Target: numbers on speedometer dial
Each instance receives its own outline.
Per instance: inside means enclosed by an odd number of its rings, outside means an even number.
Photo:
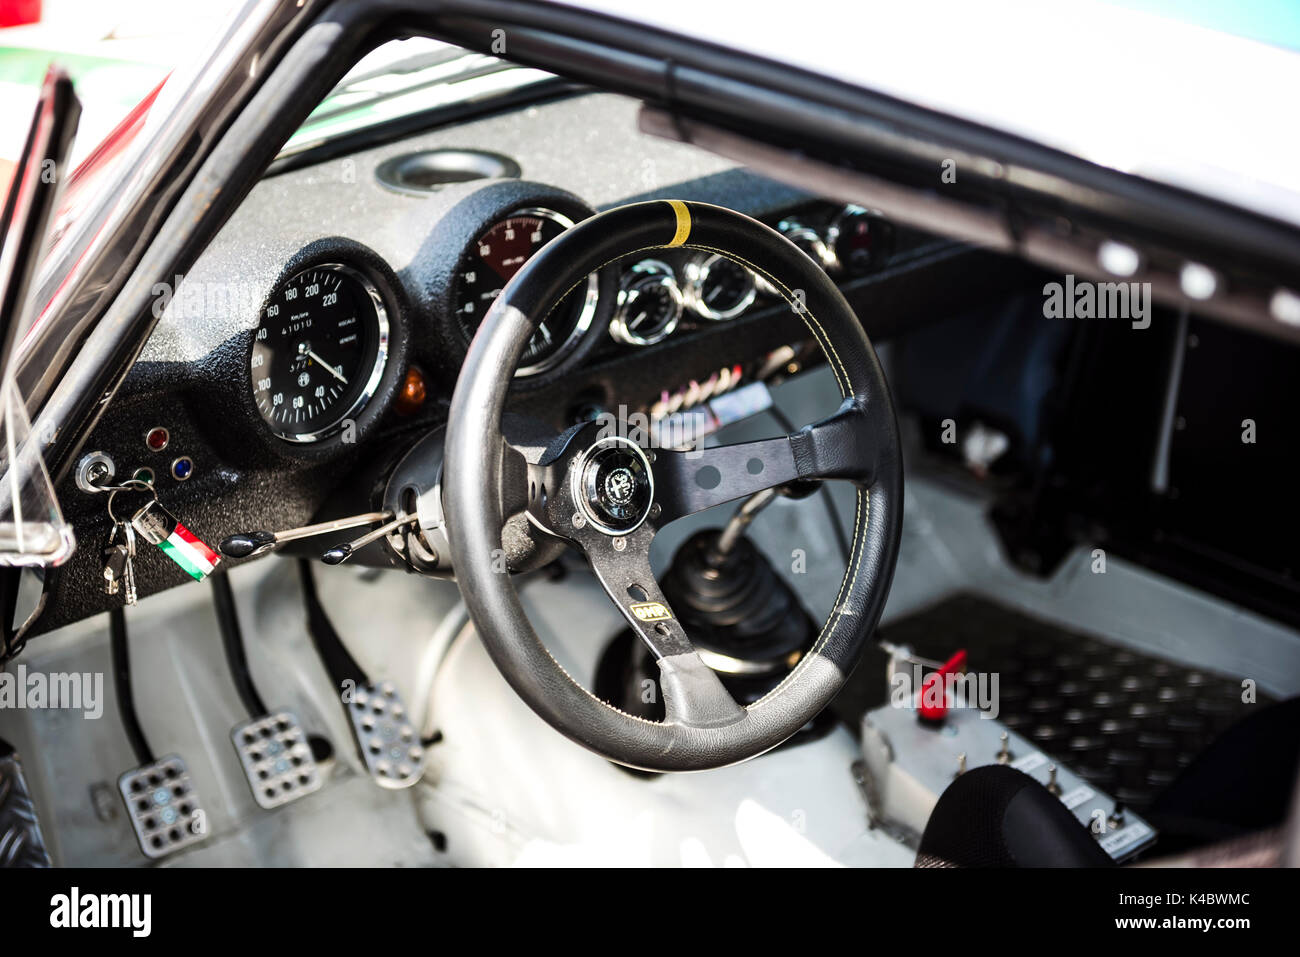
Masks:
[[[276,436],[300,444],[317,441],[336,431],[365,405],[378,386],[387,356],[388,322],[383,300],[375,286],[358,271],[342,264],[330,263],[309,267],[291,277],[275,290],[264,309],[252,349],[250,364],[253,396],[260,415]]]
[[[547,243],[573,224],[569,218],[548,209],[527,207],[497,222],[479,236],[463,254],[454,279],[452,303],[456,318],[467,342],[472,339],[483,319],[503,288],[528,259]],[[571,292],[543,321],[531,337],[519,362],[518,376],[532,375],[554,367],[572,351],[590,326],[596,310],[598,289],[597,276],[591,275],[586,284]]]

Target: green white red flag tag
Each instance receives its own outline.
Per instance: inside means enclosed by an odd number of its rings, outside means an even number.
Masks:
[[[201,581],[214,570],[220,560],[215,552],[181,523],[178,519],[155,501],[148,504],[133,517],[132,524],[142,537],[158,547],[173,561],[197,581]]]

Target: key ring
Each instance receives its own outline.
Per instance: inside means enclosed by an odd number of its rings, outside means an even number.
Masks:
[[[157,490],[152,484],[138,479],[128,479],[121,485],[113,487],[109,493],[107,508],[109,516],[115,525],[127,524],[116,516],[113,510],[113,502],[116,495],[124,491],[149,491],[153,497],[153,501],[144,507],[149,507],[159,501]],[[136,511],[137,517],[143,509]]]

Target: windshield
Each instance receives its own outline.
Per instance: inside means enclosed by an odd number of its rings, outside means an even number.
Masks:
[[[153,131],[164,125],[189,77],[185,64],[168,65],[154,46],[149,57],[130,64],[105,56],[69,55],[57,50],[5,47],[10,38],[0,32],[0,79],[18,83],[35,74],[38,63],[70,61],[74,83],[80,78],[88,88],[113,90],[111,95],[86,102],[83,124],[73,153],[81,162],[65,185],[47,241],[29,326],[20,332],[18,383],[33,414],[41,407],[62,357],[79,337],[77,329],[56,329],[49,320],[69,264],[79,261],[100,234],[92,218],[117,190],[121,174],[138,165],[136,154]],[[282,148],[278,158],[312,163],[311,151],[346,136],[349,149],[363,148],[367,139],[391,123],[435,125],[443,113],[555,79],[549,74],[422,37],[386,42],[361,59],[329,93]],[[0,189],[9,177],[0,170]]]
[[[280,156],[296,155],[339,137],[450,106],[473,102],[551,78],[550,74],[430,39],[413,38],[387,42],[359,61],[287,142]],[[22,146],[22,137],[47,67],[55,61],[68,72],[78,90],[91,90],[72,156],[73,168],[95,158],[95,151],[141,103],[152,98],[190,47],[174,44],[171,34],[164,34],[166,44],[143,44],[138,36],[129,43],[105,41],[95,46],[96,53],[79,52],[48,43],[49,35],[26,33],[22,30],[0,30],[0,88],[7,92],[0,105],[0,161],[15,161]]]
[[[299,156],[343,137],[354,137],[401,120],[423,117],[434,123],[440,110],[487,99],[555,78],[550,74],[423,37],[386,42],[361,60],[322,101],[287,142],[276,158]],[[100,93],[87,104],[71,159],[75,170],[48,239],[47,254],[53,250],[113,167],[125,155],[131,140],[147,125],[155,125],[165,105],[170,68],[157,52],[134,63],[112,57],[6,46],[0,40],[0,85],[16,88],[15,95],[7,100],[3,113],[29,113],[47,63],[66,64],[75,85],[93,88]],[[15,161],[22,144],[0,141],[0,158]],[[25,125],[15,122],[7,127],[25,130]]]
[[[543,71],[520,67],[502,60],[429,39],[417,38],[387,42],[361,60],[318,106],[281,151],[280,157],[296,154],[334,139],[396,120],[494,96],[553,77]]]

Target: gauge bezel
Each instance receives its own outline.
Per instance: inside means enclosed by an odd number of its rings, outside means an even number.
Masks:
[[[687,304],[698,316],[714,322],[731,320],[743,314],[755,301],[758,291],[757,277],[742,264],[721,253],[714,253],[691,259],[685,266],[687,282],[683,292]],[[704,299],[704,288],[710,272],[720,260],[743,271],[747,278],[747,289],[739,302],[728,310],[715,310]]]
[[[782,220],[777,226],[777,230],[790,241],[798,245],[801,240],[808,243],[812,252],[804,252],[825,271],[832,274],[836,268],[833,254],[823,236],[817,229],[794,218]]]
[[[592,273],[587,278],[587,286],[574,328],[557,349],[541,361],[517,368],[514,374],[514,378],[526,378],[539,375],[555,368],[571,356],[593,325],[599,305],[600,285],[598,274]],[[519,217],[534,217],[551,221],[566,230],[574,226],[576,222],[567,215],[544,206],[528,205],[508,210],[490,221],[485,228],[479,230],[466,246],[456,268],[450,293],[452,312],[456,326],[466,347],[472,338],[459,318],[457,292],[458,278],[481,238],[508,220]]]
[[[828,251],[836,266],[836,271],[852,278],[870,274],[883,268],[892,254],[893,228],[889,221],[878,211],[855,204],[846,204],[835,216],[827,227],[825,240]],[[866,268],[853,268],[840,253],[840,242],[844,235],[846,222],[863,217],[869,222],[874,235],[872,256]]]
[[[476,187],[470,184],[464,197],[439,211],[419,254],[411,261],[403,275],[403,287],[411,292],[414,307],[427,311],[434,321],[421,325],[418,334],[431,363],[452,380],[459,375],[467,355],[470,340],[455,313],[459,290],[454,289],[458,272],[466,268],[467,255],[475,252],[471,244],[487,230],[514,211],[540,207],[557,213],[577,224],[595,214],[593,208],[579,197],[550,185],[524,180],[499,180]],[[547,389],[568,370],[575,369],[600,346],[616,301],[618,271],[615,263],[598,270],[596,311],[586,334],[573,343],[566,355],[542,373],[512,377],[512,388],[521,392]],[[527,356],[519,360],[526,367],[533,364]]]
[[[378,391],[388,364],[391,327],[387,305],[378,286],[365,272],[347,263],[336,261],[325,261],[302,266],[278,281],[267,298],[268,302],[278,296],[285,287],[307,272],[324,270],[338,273],[357,282],[371,300],[375,311],[374,328],[376,339],[375,353],[363,387],[351,404],[325,425],[310,432],[290,433],[277,428],[259,412],[259,418],[270,434],[283,441],[298,446],[314,445],[343,431],[345,422],[355,419],[374,397]],[[257,344],[250,346],[247,370],[250,374],[248,385],[256,408],[256,391],[253,387],[251,360]],[[260,312],[254,336],[265,320],[266,305]]]
[[[686,302],[672,266],[659,260],[647,259],[638,262],[628,269],[620,281],[616,308],[608,326],[611,337],[622,344],[639,347],[653,345],[664,340],[676,330],[684,314]],[[632,301],[631,294],[638,291],[641,286],[652,284],[661,285],[668,289],[675,306],[675,314],[654,336],[643,336],[631,330],[627,322],[627,311]]]

